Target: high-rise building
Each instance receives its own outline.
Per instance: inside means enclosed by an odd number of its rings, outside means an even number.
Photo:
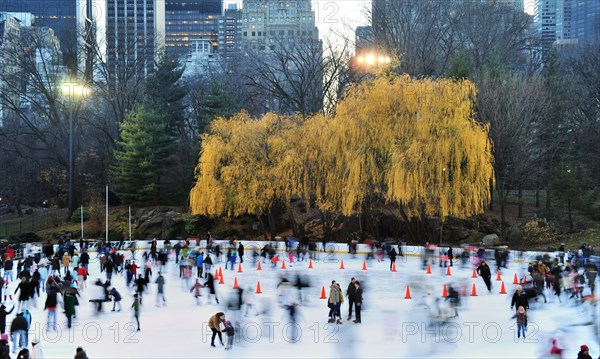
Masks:
[[[77,33],[78,43],[80,47],[78,59],[79,70],[86,81],[91,81],[96,70],[96,63],[106,58],[106,47],[107,43],[106,34],[106,10],[107,0],[77,0],[76,6],[77,22]]]
[[[559,41],[561,46],[573,46],[580,43],[600,41],[600,1],[588,0],[536,0],[534,19],[538,33],[541,38],[543,51],[546,55],[553,46],[555,41]]]
[[[179,58],[192,52],[196,40],[210,40],[214,49],[218,49],[218,20],[222,13],[222,0],[166,0],[165,7],[165,48],[167,56],[171,58]]]
[[[107,54],[106,58],[109,71],[116,75],[123,72],[124,68],[135,69],[141,76],[153,72],[155,62],[162,54],[164,50],[165,24],[165,0],[107,0],[106,33],[106,48]]]
[[[73,69],[77,61],[77,42],[76,19],[76,0],[0,0],[0,12],[9,12],[30,13],[35,16],[35,26],[39,26],[48,27],[52,29],[59,40],[64,57],[64,63]]]
[[[572,17],[571,19],[572,23],[571,27],[572,33],[572,37],[581,42],[596,42],[600,41],[600,1],[594,0],[572,0]]]
[[[63,56],[60,50],[60,42],[51,28],[40,26],[35,26],[35,17],[30,13],[0,13],[0,127],[9,117],[16,118],[9,113],[28,111],[32,109],[31,102],[41,103],[37,99],[42,98],[49,87],[54,85],[55,80],[64,76],[66,72],[62,62]]]
[[[242,50],[242,13],[240,9],[238,9],[237,4],[230,4],[225,10],[223,15],[219,18],[218,29],[218,44],[219,54],[222,59],[227,62],[230,62],[235,60],[238,54],[240,54]]]
[[[292,44],[307,44],[319,42],[318,30],[315,24],[315,14],[312,9],[310,0],[244,0],[242,11],[242,36],[245,47],[252,50],[269,51],[279,45]]]
[[[557,0],[536,0],[534,14],[534,21],[536,26],[536,30],[541,41],[542,51],[543,54],[547,54],[550,50],[557,37],[557,25],[558,7]]]

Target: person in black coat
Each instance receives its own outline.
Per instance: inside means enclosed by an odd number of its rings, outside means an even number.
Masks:
[[[0,305],[0,334],[4,334],[5,333],[6,325],[6,318],[8,314],[12,313],[12,312],[14,309],[14,304],[10,311],[6,311],[6,306],[4,305]]]
[[[450,265],[452,268],[453,264],[453,250],[452,246],[449,246],[447,253],[448,257],[450,261]]]
[[[591,355],[589,353],[589,347],[586,345],[582,345],[580,346],[580,350],[578,353],[577,359],[592,359]]]
[[[358,280],[354,282],[355,290],[355,294],[356,314],[356,318],[353,322],[357,324],[361,324],[361,310],[363,299],[363,291]]]
[[[26,304],[26,302],[30,299],[31,295],[31,291],[30,284],[27,280],[26,277],[21,277],[21,281],[18,285],[14,292],[15,295],[20,289],[19,298],[19,304],[18,308],[21,308],[21,306]]]
[[[26,319],[23,315],[23,313],[18,313],[11,323],[10,331],[13,336],[13,344],[13,352],[16,352],[17,348],[26,348],[28,344],[27,339],[28,323]]]
[[[48,311],[48,324],[47,322],[48,329],[51,328],[56,330],[56,309],[58,305],[58,291],[52,290],[47,293],[47,297],[45,302],[44,309]]]
[[[348,316],[347,320],[351,320],[352,316],[353,307],[355,306],[355,298],[356,288],[355,283],[356,281],[354,277],[352,277],[347,289],[346,293],[348,300],[349,307]]]
[[[217,304],[219,304],[219,301],[217,296],[216,295],[215,286],[214,284],[215,280],[213,275],[211,274],[213,273],[208,273],[208,278],[204,285],[205,286],[209,288],[209,293],[214,296]]]
[[[139,303],[142,304],[142,295],[146,286],[148,282],[146,278],[142,277],[141,273],[135,281],[136,289],[136,293],[138,294],[139,298]]]
[[[511,302],[511,310],[514,306],[518,311],[518,307],[523,306],[527,311],[529,308],[528,298],[526,293],[523,289],[522,286],[519,285],[513,295]]]
[[[393,247],[388,253],[388,254],[390,261],[390,271],[394,270],[393,269],[393,264],[395,263],[396,259],[397,253]]]
[[[89,267],[88,269],[90,259],[89,255],[86,250],[80,255],[80,264],[81,264],[85,267],[89,274]]]
[[[240,263],[243,263],[244,251],[245,250],[243,245],[240,241],[240,243],[238,247],[238,254],[240,258]]]
[[[482,261],[480,265],[478,266],[477,271],[477,272],[483,279],[489,292],[491,292],[491,272],[489,267],[485,261]]]

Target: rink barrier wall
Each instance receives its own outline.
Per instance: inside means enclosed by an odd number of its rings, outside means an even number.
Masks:
[[[349,247],[347,243],[326,242],[324,251],[322,242],[318,242],[318,252],[340,255],[351,256],[349,252]],[[549,253],[553,257],[557,252],[519,251],[511,250],[509,259],[515,262],[520,262],[534,260],[543,255]],[[423,246],[405,245],[401,245],[403,256],[416,257],[423,257],[425,251]],[[254,249],[260,251],[268,243],[272,244],[274,242],[266,241],[238,240],[238,243],[243,242],[247,254]],[[201,240],[193,237],[188,239],[192,250],[199,250],[206,251],[206,240]],[[140,240],[136,242],[136,251],[145,251],[150,250],[151,240]],[[370,247],[366,244],[357,244],[355,255],[366,255],[370,253]],[[215,240],[213,245],[220,245],[223,250],[222,252],[226,254],[226,249],[229,244],[229,240]],[[435,259],[446,252],[447,246],[442,246],[433,251]],[[459,247],[453,247],[453,252],[455,260],[459,260],[464,248]],[[88,252],[97,252],[97,241],[92,240],[88,240],[89,245]],[[281,241],[277,241],[277,253],[285,253],[285,242]],[[128,248],[132,241],[124,241],[124,248]],[[159,249],[163,247],[163,240],[157,240]],[[110,241],[111,245],[117,245],[119,241]],[[397,252],[399,254],[398,245],[393,245]],[[78,249],[80,244],[76,241],[75,245]],[[293,249],[297,248],[297,243],[294,243]],[[171,246],[176,242],[173,239]],[[59,245],[55,245],[56,251]],[[488,259],[490,254],[488,249]]]

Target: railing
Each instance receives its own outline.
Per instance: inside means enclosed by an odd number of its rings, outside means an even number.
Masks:
[[[24,217],[3,221],[0,217],[0,236],[15,234],[34,232],[59,226],[64,222],[67,213],[65,209],[48,209],[50,210],[39,211],[35,211],[31,214],[24,214]]]

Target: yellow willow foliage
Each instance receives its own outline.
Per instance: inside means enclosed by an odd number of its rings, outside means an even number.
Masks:
[[[280,116],[268,114],[259,119],[253,119],[243,112],[229,120],[220,119],[211,124],[211,133],[204,136],[197,171],[197,182],[191,193],[192,212],[212,216],[267,213],[277,200],[286,201],[298,194],[304,201],[315,200],[320,210],[341,211],[347,216],[381,199],[401,205],[409,215],[469,216],[481,212],[489,199],[489,182],[493,177],[491,146],[488,136],[488,128],[473,121],[473,104],[476,94],[473,83],[447,80],[414,80],[407,77],[392,79],[378,79],[358,85],[350,90],[331,119],[319,114],[309,118]]]
[[[432,215],[449,216],[468,216],[481,212],[489,199],[489,182],[493,174],[491,144],[488,138],[488,128],[473,121],[473,104],[476,93],[474,85],[467,81],[457,82],[449,80],[414,80],[405,75],[392,80],[380,78],[355,87],[338,106],[335,119],[331,123],[332,134],[324,152],[330,155],[331,170],[328,177],[326,195],[337,208],[348,214],[360,209],[369,198],[381,198],[403,205],[409,216]]]
[[[288,184],[278,172],[278,166],[283,155],[285,147],[280,134],[295,126],[294,119],[267,113],[261,120],[252,119],[247,113],[243,112],[230,119],[217,119],[211,125],[211,133],[203,136],[202,147],[197,172],[197,181],[190,194],[190,205],[193,213],[211,216],[234,216],[242,213],[259,214],[267,213],[276,199],[284,196]]]

